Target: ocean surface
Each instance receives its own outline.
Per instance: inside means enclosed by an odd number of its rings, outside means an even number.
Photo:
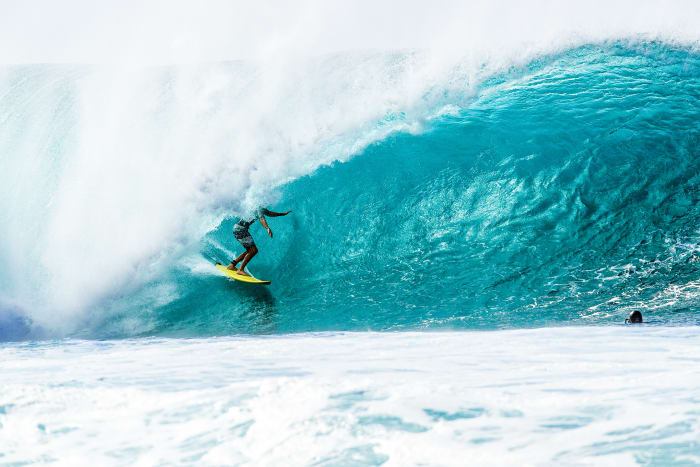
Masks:
[[[700,206],[700,53],[696,42],[637,36],[559,44],[502,57],[440,60],[422,51],[339,52],[279,68],[247,61],[126,68],[92,65],[6,65],[0,72],[0,466],[39,463],[122,465],[700,465]],[[232,235],[233,224],[261,204],[291,215],[268,220],[275,237],[270,239],[258,222],[250,230],[261,251],[249,265],[253,275],[273,281],[269,287],[255,287],[226,279],[212,265],[229,261],[242,251]],[[644,325],[622,324],[632,310],[643,311]]]

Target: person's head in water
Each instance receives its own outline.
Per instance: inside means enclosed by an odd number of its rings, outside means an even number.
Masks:
[[[635,310],[630,313],[629,317],[624,321],[629,324],[634,324],[643,323],[643,319],[642,314],[639,310]]]

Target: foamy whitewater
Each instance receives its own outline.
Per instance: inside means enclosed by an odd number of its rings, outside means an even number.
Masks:
[[[23,5],[9,8],[0,34],[0,463],[263,465],[559,465],[700,465],[698,313],[700,294],[700,4],[693,2],[535,3],[445,3],[431,7],[357,3],[252,9],[222,2],[195,6],[175,2],[168,11],[128,3],[105,18],[77,0],[58,11],[47,3],[41,28]],[[249,270],[273,283],[266,288],[229,281],[212,266],[242,252],[231,231],[235,221],[262,204],[291,215],[269,220],[274,240],[257,223],[250,229],[260,249]],[[52,35],[51,13],[64,32],[89,25],[92,43]],[[622,325],[631,310],[642,310],[644,325]],[[131,33],[113,26],[120,17]]]
[[[7,344],[0,352],[3,383],[2,427],[4,464],[59,461],[64,464],[139,465],[380,465],[692,465],[700,462],[697,380],[700,376],[699,328],[661,328],[581,327],[491,332],[298,334],[272,337],[237,337],[177,340],[163,338]]]

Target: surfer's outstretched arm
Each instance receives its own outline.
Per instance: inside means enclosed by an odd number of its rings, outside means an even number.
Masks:
[[[276,212],[270,211],[268,210],[265,214],[269,216],[270,217],[274,217],[285,216],[290,213],[291,213],[291,210],[289,210],[283,213]]]

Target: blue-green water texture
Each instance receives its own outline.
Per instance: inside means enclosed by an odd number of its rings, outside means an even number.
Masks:
[[[268,206],[275,211],[293,210],[289,216],[268,219],[275,236],[271,240],[258,222],[250,228],[260,252],[249,265],[255,276],[273,281],[269,287],[246,285],[215,274],[196,273],[178,262],[142,289],[117,290],[95,302],[73,335],[92,337],[122,337],[130,335],[201,336],[345,330],[402,331],[406,330],[483,329],[621,323],[633,308],[641,310],[649,323],[697,325],[700,300],[700,55],[692,48],[649,42],[590,45],[539,58],[523,67],[514,67],[481,82],[474,92],[460,95],[451,90],[426,97],[443,109],[422,121],[421,131],[393,131],[348,159],[322,166],[277,188],[278,198]],[[238,214],[233,212],[198,241],[198,254],[206,263],[226,262],[242,251],[231,233]],[[178,293],[168,300],[144,298],[161,282],[173,283]],[[22,336],[14,320],[23,321],[20,310],[4,318],[5,327]],[[379,127],[411,117],[399,109],[377,123]]]

